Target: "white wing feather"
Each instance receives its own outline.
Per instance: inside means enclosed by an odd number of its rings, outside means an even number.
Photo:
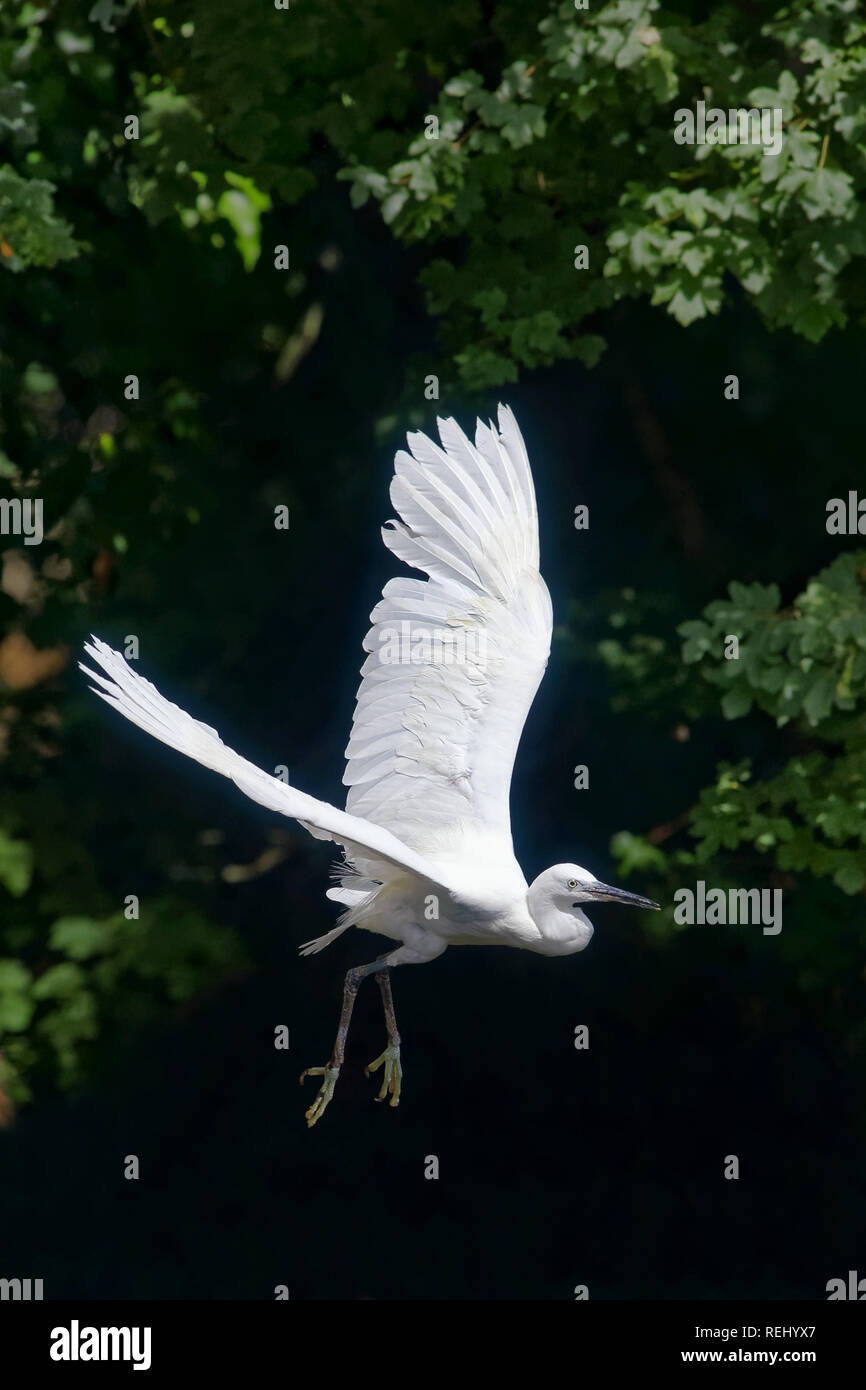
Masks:
[[[403,842],[433,860],[454,858],[463,842],[468,857],[481,839],[512,856],[509,797],[513,764],[523,725],[549,657],[552,623],[551,599],[539,571],[538,524],[533,484],[524,443],[511,410],[499,406],[499,429],[478,422],[474,448],[453,420],[438,420],[442,448],[420,433],[407,437],[411,453],[397,453],[390,497],[401,519],[382,529],[385,543],[398,558],[429,575],[428,581],[406,578],[389,581],[373,613],[346,760],[347,811],[397,833]],[[435,633],[445,635],[437,650]],[[458,660],[440,659],[450,651]]]
[[[98,685],[90,688],[125,717],[162,742],[232,780],[248,797],[273,811],[299,820],[312,834],[339,842],[353,861],[359,860],[368,865],[378,881],[387,882],[406,869],[448,889],[439,870],[383,827],[373,825],[310,796],[259,769],[224,744],[215,730],[194,718],[161,695],[157,689],[130,667],[124,657],[94,636],[84,647],[89,657],[104,671],[104,676],[79,663],[82,670]]]

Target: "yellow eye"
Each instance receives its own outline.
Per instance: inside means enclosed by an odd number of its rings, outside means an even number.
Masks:
[[[578,885],[577,880],[573,879],[569,879],[566,886],[570,889],[575,889]]]

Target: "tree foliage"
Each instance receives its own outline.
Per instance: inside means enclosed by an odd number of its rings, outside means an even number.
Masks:
[[[707,864],[716,867],[746,847],[767,858],[778,871],[828,876],[847,895],[862,894],[866,879],[866,551],[844,553],[814,579],[786,610],[776,585],[730,583],[728,598],[709,604],[702,618],[682,623],[680,695],[687,718],[719,707],[726,720],[744,719],[754,710],[772,719],[779,730],[791,725],[799,748],[774,774],[754,779],[753,759],[720,767],[716,783],[704,790],[687,820],[694,847],[667,857],[661,849],[627,834],[614,843],[624,871],[639,867],[675,876]],[[725,656],[731,636],[738,638],[737,656]],[[709,687],[709,700],[700,686],[695,691],[694,673]]]

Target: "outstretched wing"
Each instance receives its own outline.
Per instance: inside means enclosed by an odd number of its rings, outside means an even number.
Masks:
[[[217,732],[163,697],[157,689],[130,667],[123,656],[94,636],[84,647],[89,657],[102,669],[103,676],[80,663],[80,667],[97,685],[90,688],[125,717],[156,738],[203,765],[231,779],[247,796],[277,813],[297,819],[316,837],[333,839],[376,880],[386,882],[405,869],[447,889],[451,887],[437,868],[384,827],[370,824],[306,794],[259,769],[223,743]]]
[[[400,578],[389,581],[372,615],[350,741],[346,750],[347,811],[392,831],[408,845],[435,860],[478,838],[501,840],[511,854],[509,795],[513,763],[523,726],[549,657],[552,623],[551,597],[539,572],[538,524],[533,484],[524,442],[510,408],[499,406],[499,429],[478,422],[474,447],[453,420],[438,420],[441,447],[419,433],[408,436],[410,453],[397,453],[390,497],[401,519],[382,529],[385,544],[401,561],[428,574],[428,580]]]

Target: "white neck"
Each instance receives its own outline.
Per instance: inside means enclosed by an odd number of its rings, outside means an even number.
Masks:
[[[541,934],[542,940],[532,948],[538,953],[552,956],[572,954],[583,950],[588,944],[593,934],[594,928],[579,906],[564,911],[551,901],[548,885],[536,880],[528,890],[527,903],[531,917]]]

